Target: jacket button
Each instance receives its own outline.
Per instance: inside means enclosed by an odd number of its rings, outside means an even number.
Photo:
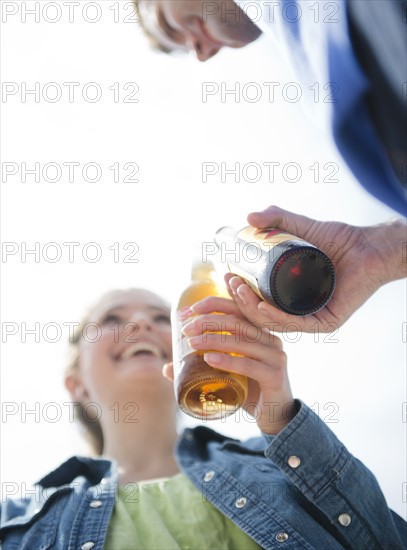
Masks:
[[[248,500],[244,497],[241,497],[235,501],[235,506],[238,508],[242,508],[246,505],[247,501]]]
[[[103,503],[101,503],[103,502],[99,500],[95,500],[91,502],[90,505],[91,508],[97,508],[101,507]]]
[[[94,543],[89,541],[89,542],[84,543],[81,547],[81,550],[91,550],[95,545]]]
[[[209,482],[210,481],[214,478],[215,474],[216,473],[212,470],[207,472],[206,472],[203,479],[204,479],[205,482]]]
[[[275,539],[279,542],[284,542],[288,540],[289,536],[287,533],[283,532],[280,532],[276,534]]]
[[[349,514],[345,513],[344,513],[340,515],[339,514],[338,521],[341,525],[345,527],[349,526],[351,522],[351,518]]]
[[[294,469],[298,468],[300,466],[301,462],[300,458],[294,455],[293,455],[288,458],[287,462],[290,467]]]

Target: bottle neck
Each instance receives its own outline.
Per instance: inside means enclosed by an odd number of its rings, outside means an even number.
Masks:
[[[194,264],[191,270],[191,281],[197,281],[207,280],[214,281],[215,279],[215,270],[214,266],[210,261],[205,263],[198,263]]]

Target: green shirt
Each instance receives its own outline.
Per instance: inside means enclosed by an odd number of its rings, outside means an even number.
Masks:
[[[127,484],[118,488],[118,497],[109,526],[104,550],[198,550],[210,549],[223,550],[257,550],[261,547],[251,539],[207,500],[184,474],[180,473],[170,478]]]

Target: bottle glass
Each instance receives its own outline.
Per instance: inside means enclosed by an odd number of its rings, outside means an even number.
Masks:
[[[223,418],[235,412],[244,402],[247,396],[247,377],[213,368],[206,363],[203,356],[205,352],[195,350],[189,346],[187,339],[182,332],[183,324],[191,320],[191,316],[185,321],[180,320],[180,313],[193,304],[202,299],[209,296],[215,296],[228,297],[227,292],[215,283],[213,263],[209,263],[195,264],[192,270],[192,282],[181,295],[177,305],[172,309],[174,380],[174,385],[176,397],[181,410],[191,416],[201,419],[214,420]],[[205,333],[225,333],[222,329],[222,315],[219,314],[219,324],[211,324]]]
[[[275,228],[257,229],[249,226],[239,231],[224,226],[216,234],[216,241],[220,248],[221,257],[227,264],[229,271],[243,278],[258,296],[272,305],[288,313],[295,315],[306,315],[314,313],[326,305],[333,293],[335,286],[335,271],[332,263],[328,256],[315,246],[295,236]]]

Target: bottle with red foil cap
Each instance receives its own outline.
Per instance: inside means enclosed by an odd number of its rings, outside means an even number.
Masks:
[[[241,277],[261,299],[290,314],[297,315],[306,315],[314,313],[324,307],[332,296],[335,286],[335,269],[328,256],[315,246],[295,236],[275,228],[257,229],[249,226],[239,231],[228,227],[223,227],[217,231],[215,239],[220,248],[221,260],[227,263],[229,271]]]

